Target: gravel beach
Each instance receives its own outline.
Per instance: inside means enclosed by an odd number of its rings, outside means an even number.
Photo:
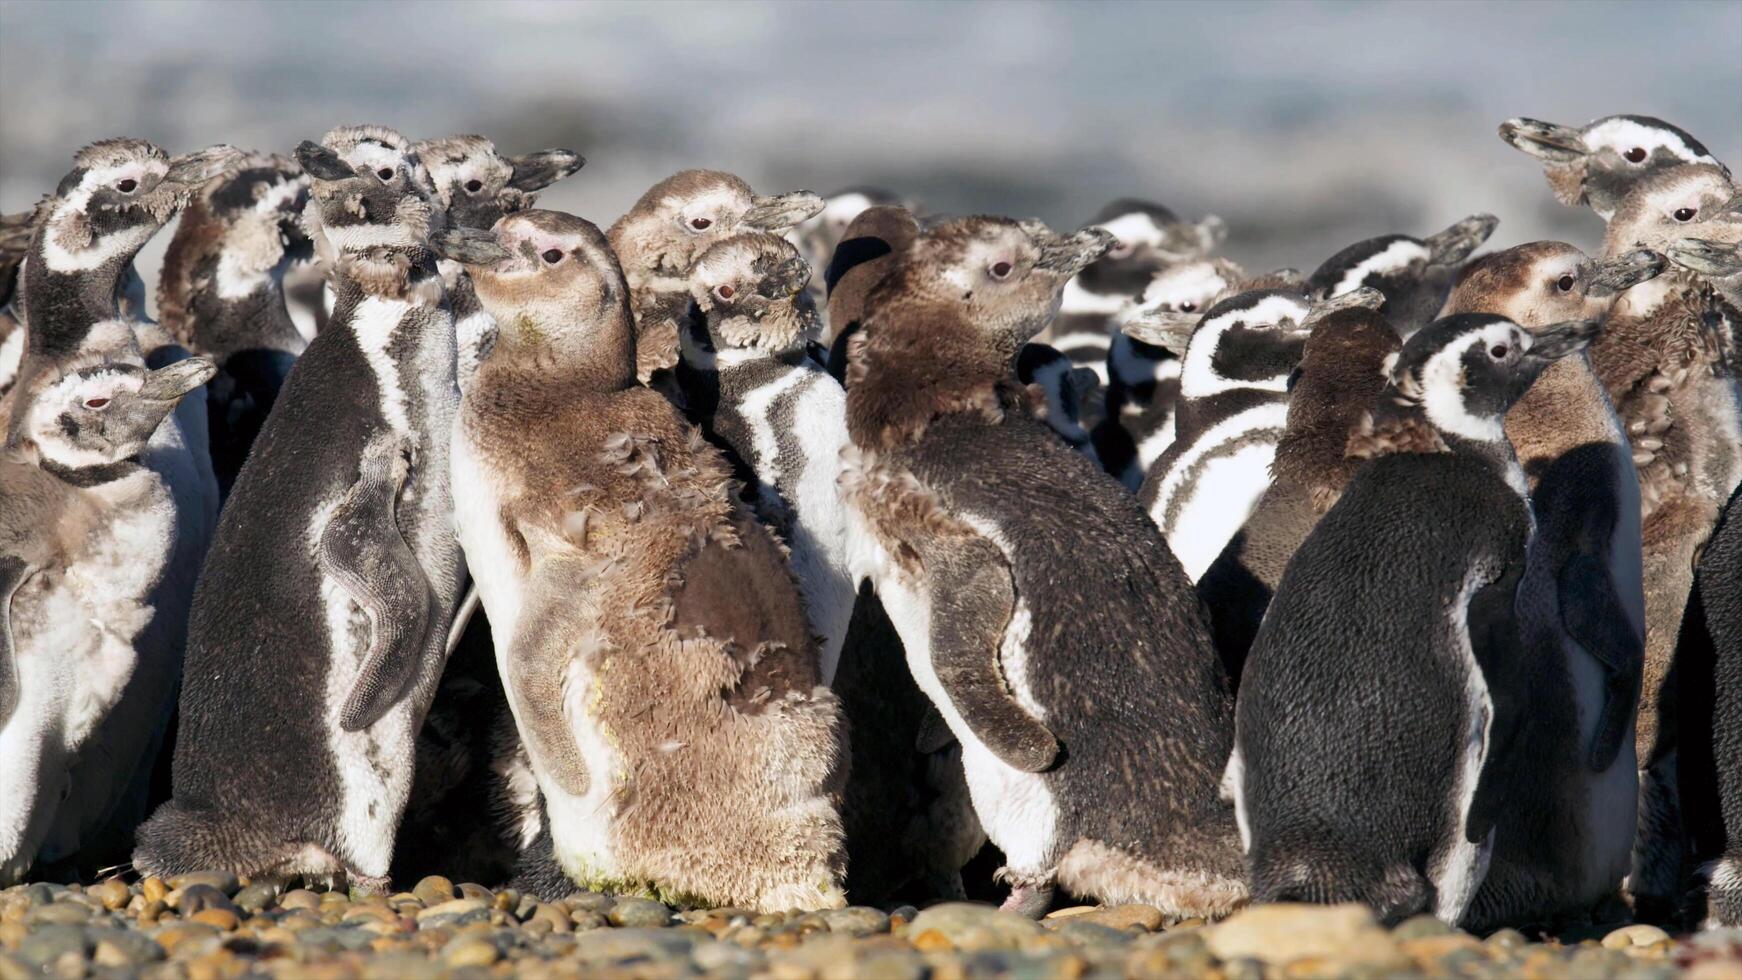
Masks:
[[[1219,924],[1168,923],[1150,906],[1063,909],[1037,923],[978,903],[761,915],[733,909],[679,911],[649,900],[578,892],[555,903],[430,876],[406,892],[381,897],[289,890],[215,871],[134,883],[112,878],[86,887],[34,883],[0,891],[0,980],[30,977],[220,978],[254,976],[310,978],[387,977],[764,977],[776,980],[1145,977],[1426,977],[1742,978],[1742,929],[1673,937],[1650,925],[1596,927],[1537,942],[1512,929],[1477,938],[1422,916],[1386,931],[1363,908],[1275,905],[1248,909]]]

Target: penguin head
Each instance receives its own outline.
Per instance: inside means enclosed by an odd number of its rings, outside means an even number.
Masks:
[[[434,205],[428,174],[407,141],[396,132],[381,126],[342,126],[326,134],[320,144],[304,140],[296,149],[295,158],[312,180],[310,204],[304,209],[304,226],[317,251],[331,266],[343,257],[367,257],[374,260],[424,251],[430,231],[441,226],[443,215]]]
[[[450,226],[489,229],[503,216],[535,206],[536,192],[580,170],[586,162],[582,156],[568,149],[545,149],[517,156],[501,155],[491,141],[475,134],[418,141],[412,148],[428,172],[437,201],[446,212]]]
[[[794,226],[787,236],[800,250],[802,256],[817,270],[825,268],[852,222],[868,209],[879,206],[900,206],[900,197],[885,189],[873,187],[853,187],[823,197],[823,207],[815,214]]]
[[[201,188],[189,213],[196,209],[223,229],[220,246],[232,262],[249,272],[262,272],[273,268],[286,258],[297,260],[312,257],[312,246],[302,227],[302,213],[310,195],[311,180],[294,161],[280,156],[252,154],[238,161],[236,167],[214,178]]]
[[[878,291],[895,289],[969,323],[976,335],[1010,365],[1022,345],[1045,328],[1057,311],[1065,283],[1113,245],[1110,233],[1090,227],[1070,235],[1059,235],[1037,221],[1020,221],[1001,217],[973,216],[946,220],[927,230],[913,242],[895,274]]]
[[[1564,205],[1586,204],[1607,221],[1640,180],[1662,170],[1692,163],[1721,166],[1705,147],[1686,132],[1658,118],[1634,115],[1615,115],[1595,120],[1584,127],[1574,128],[1527,118],[1513,118],[1501,124],[1499,132],[1504,141],[1540,160],[1554,194]]]
[[[1030,389],[1033,403],[1048,424],[1074,445],[1082,448],[1089,440],[1080,423],[1080,407],[1083,400],[1099,386],[1099,380],[1093,369],[1075,366],[1062,352],[1047,344],[1031,342],[1022,347],[1016,363],[1017,380]]]
[[[1413,335],[1396,355],[1386,360],[1387,385],[1381,397],[1381,406],[1420,412],[1440,434],[1483,443],[1505,443],[1504,416],[1543,370],[1559,358],[1583,349],[1598,334],[1598,321],[1577,319],[1529,331],[1501,315],[1471,313],[1444,317]]]
[[[788,350],[816,337],[819,325],[816,309],[806,290],[811,271],[795,246],[782,237],[766,232],[741,232],[715,242],[699,256],[690,274],[691,296],[704,316],[692,325],[700,334],[689,338],[721,349],[755,348],[773,352]]]
[[[1310,289],[1318,298],[1333,298],[1363,287],[1377,288],[1386,300],[1382,309],[1402,333],[1411,330],[1433,316],[1443,295],[1434,284],[1451,279],[1455,269],[1492,235],[1499,219],[1487,214],[1475,214],[1423,239],[1395,234],[1375,237],[1348,246],[1327,259],[1307,280]],[[1431,309],[1422,310],[1417,296],[1426,288]]]
[[[1210,215],[1195,223],[1183,220],[1169,208],[1153,202],[1128,198],[1114,201],[1105,206],[1088,227],[1101,229],[1113,236],[1116,242],[1102,258],[1083,270],[1076,284],[1086,292],[1105,295],[1136,296],[1158,269],[1172,263],[1201,258],[1211,252],[1227,237],[1227,225],[1218,217]]]
[[[1465,313],[1488,313],[1504,316],[1529,330],[1571,320],[1601,319],[1621,292],[1658,275],[1664,268],[1664,257],[1648,250],[1635,250],[1604,261],[1593,260],[1571,244],[1544,240],[1514,247],[1482,257],[1468,268],[1442,309],[1441,316]]]
[[[1141,292],[1116,313],[1113,322],[1123,330],[1126,325],[1141,323],[1160,325],[1175,321],[1189,332],[1203,313],[1218,301],[1232,294],[1245,277],[1243,270],[1230,260],[1219,258],[1202,258],[1171,264],[1153,273]],[[1184,336],[1174,335],[1182,346],[1168,348],[1177,352],[1183,350]]]
[[[199,186],[234,163],[241,153],[223,144],[174,158],[145,140],[122,138],[101,141],[82,148],[74,157],[74,168],[63,177],[54,194],[38,206],[32,247],[48,270],[66,273],[106,270],[116,275],[131,262],[141,246],[161,229],[187,202]]]
[[[201,357],[188,358],[155,370],[148,370],[134,358],[112,360],[87,355],[54,368],[33,372],[20,387],[9,444],[33,452],[43,462],[68,469],[109,464],[137,456],[167,415],[184,396],[210,379],[217,369],[211,360]]]
[[[809,191],[757,197],[746,182],[731,173],[707,170],[684,170],[652,186],[610,230],[609,240],[632,284],[658,277],[683,278],[703,250],[722,238],[743,230],[783,233],[820,212],[824,201]]]
[[[1732,225],[1730,218],[1739,206],[1739,192],[1722,168],[1706,164],[1691,164],[1660,170],[1640,180],[1617,208],[1610,220],[1605,241],[1605,253],[1610,255],[1642,248],[1663,252],[1696,226],[1723,227]],[[1712,219],[1718,219],[1711,225],[1705,224]]]
[[[597,344],[616,355],[620,341],[630,336],[628,294],[622,272],[602,232],[589,221],[566,213],[532,208],[501,218],[492,229],[449,228],[433,234],[430,245],[438,257],[459,263],[469,275],[481,304],[497,323],[504,339],[536,347],[561,345],[573,349]],[[633,348],[626,353],[632,377]]]

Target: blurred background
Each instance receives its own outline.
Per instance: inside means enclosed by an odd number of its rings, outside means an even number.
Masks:
[[[1255,268],[1290,265],[1309,270],[1342,245],[1383,232],[1429,233],[1477,210],[1503,218],[1492,246],[1554,236],[1593,248],[1603,226],[1588,212],[1555,204],[1535,162],[1498,141],[1496,124],[1515,114],[1575,125],[1622,111],[1658,116],[1684,127],[1732,166],[1742,165],[1742,2],[1547,2],[913,3],[588,3],[547,0],[344,2],[0,0],[0,210],[24,210],[60,179],[79,145],[109,135],[143,136],[177,153],[215,142],[283,152],[341,122],[382,122],[414,138],[477,131],[508,152],[567,145],[589,158],[585,170],[547,192],[541,203],[608,224],[659,178],[686,166],[735,170],[761,191],[882,184],[937,212],[998,212],[1074,228],[1116,196],[1150,197],[1190,217],[1216,212],[1232,226],[1225,253]],[[168,232],[140,260],[150,284]]]

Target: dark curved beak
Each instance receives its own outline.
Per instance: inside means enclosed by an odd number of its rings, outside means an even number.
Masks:
[[[433,232],[430,237],[431,249],[438,257],[458,262],[467,266],[494,266],[512,257],[512,253],[499,243],[491,230],[455,227]]]
[[[140,399],[153,402],[176,402],[194,389],[205,383],[216,374],[216,364],[207,357],[189,357],[149,372],[144,380],[138,393]]]
[[[1102,256],[1118,242],[1115,236],[1101,228],[1089,227],[1080,230],[1069,236],[1040,236],[1035,238],[1041,252],[1035,268],[1055,273],[1065,278],[1073,276]]]
[[[1310,328],[1326,317],[1344,310],[1360,308],[1377,311],[1385,304],[1384,294],[1372,287],[1362,286],[1350,291],[1314,303],[1303,324]]]
[[[1571,163],[1587,155],[1589,151],[1579,131],[1571,128],[1538,120],[1520,117],[1507,120],[1499,126],[1499,137],[1510,145],[1547,163]]]
[[[218,144],[197,151],[172,158],[163,182],[193,186],[197,186],[240,165],[245,156],[241,150],[226,144]]]
[[[1668,257],[1678,265],[1702,275],[1714,278],[1722,278],[1742,273],[1742,242],[1728,243],[1692,238],[1685,238],[1672,243],[1668,249]]]
[[[799,224],[820,212],[824,206],[824,201],[820,196],[808,191],[797,191],[778,195],[756,197],[751,208],[745,213],[741,221],[750,228],[778,234]]]
[[[1531,346],[1524,356],[1527,361],[1537,361],[1546,364],[1584,349],[1601,331],[1601,322],[1593,320],[1562,321],[1531,333]]]
[[[1617,294],[1638,284],[1652,279],[1661,274],[1667,264],[1664,256],[1651,250],[1641,249],[1630,252],[1600,264],[1593,275],[1588,294],[1600,298]]]
[[[1491,236],[1500,221],[1494,215],[1482,213],[1470,216],[1423,240],[1430,253],[1430,263],[1434,265],[1457,265],[1464,261]]]

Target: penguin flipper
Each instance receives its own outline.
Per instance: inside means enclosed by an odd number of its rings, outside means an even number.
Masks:
[[[1051,766],[1059,751],[1053,734],[1013,696],[999,661],[1003,638],[1015,610],[1015,588],[1011,571],[998,545],[982,537],[962,535],[928,541],[918,550],[930,580],[932,661],[939,682],[969,727],[1002,761],[1022,771],[1041,772]]]
[[[920,718],[915,737],[915,748],[919,753],[930,754],[943,750],[955,741],[955,736],[935,706],[928,703]]]
[[[1508,564],[1502,574],[1472,595],[1465,615],[1471,651],[1482,674],[1490,713],[1487,742],[1476,788],[1465,822],[1466,839],[1476,844],[1485,841],[1505,808],[1507,790],[1517,775],[1510,770],[1522,763],[1513,747],[1524,726],[1523,682],[1519,672],[1524,661],[1515,609],[1516,593],[1525,566],[1522,559]]]
[[[400,698],[416,671],[432,615],[433,595],[424,571],[396,525],[396,504],[408,467],[403,437],[383,434],[366,445],[359,464],[359,476],[328,520],[316,547],[317,564],[365,614],[370,624],[368,647],[361,668],[342,709],[340,723],[345,731],[358,731],[376,722]]]
[[[584,564],[572,558],[542,558],[532,569],[524,589],[524,599],[504,661],[503,681],[511,696],[520,735],[533,762],[564,791],[577,797],[586,795],[591,779],[574,735],[574,729],[564,711],[566,681],[573,658],[587,656],[604,641],[592,628],[584,629],[580,643],[575,640],[572,628],[578,613],[585,622],[596,622],[593,601],[575,585],[588,577]]]
[[[1644,660],[1643,640],[1625,616],[1606,564],[1589,554],[1576,554],[1562,566],[1557,582],[1561,622],[1565,632],[1599,663],[1605,673],[1605,698],[1589,751],[1589,764],[1593,771],[1604,772],[1615,760],[1638,703]]]
[[[0,555],[0,727],[8,720],[18,701],[19,683],[11,625],[10,607],[13,595],[32,570],[23,558],[13,555]]]

